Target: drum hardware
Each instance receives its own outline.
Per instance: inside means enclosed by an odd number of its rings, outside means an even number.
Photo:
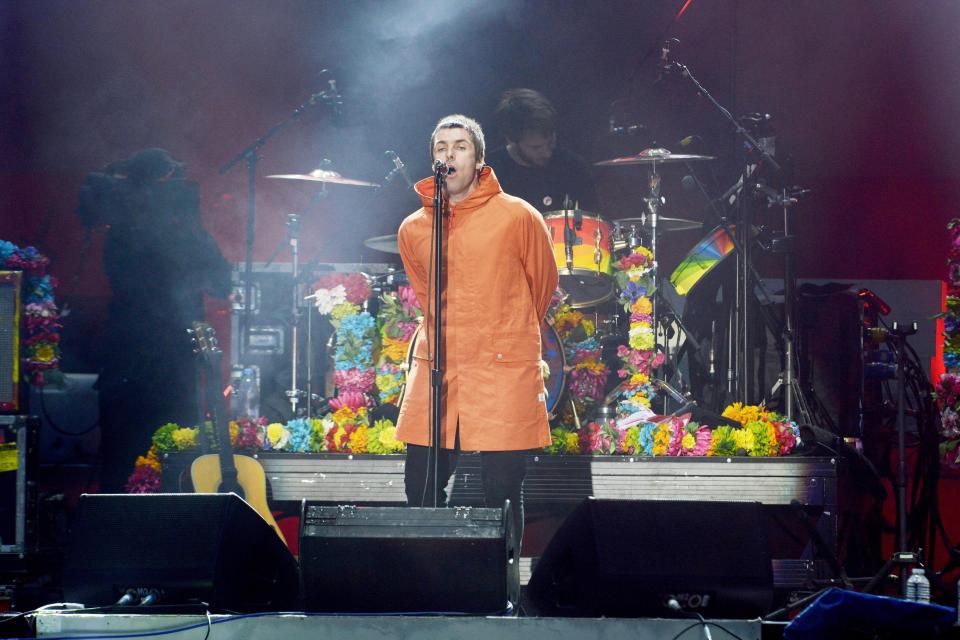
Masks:
[[[757,400],[753,387],[753,370],[752,351],[755,340],[751,327],[753,310],[751,302],[755,288],[761,282],[756,278],[750,254],[751,229],[749,198],[737,197],[739,213],[736,220],[736,234],[729,234],[735,250],[737,261],[737,283],[735,298],[731,310],[733,316],[730,326],[728,382],[728,393],[735,399],[746,404],[754,404]],[[769,149],[752,135],[743,122],[735,117],[701,84],[687,67],[670,54],[669,49],[664,49],[663,69],[669,73],[677,73],[691,84],[698,94],[708,100],[733,127],[745,144],[749,154],[753,154],[741,175],[742,185],[740,195],[753,192],[753,185],[757,184],[760,170],[767,168],[778,173],[781,168]],[[617,159],[619,164],[627,164],[626,159]],[[721,220],[722,226],[726,226],[726,222]]]
[[[715,156],[709,156],[689,154],[675,154],[664,148],[648,148],[635,155],[631,156],[621,157],[600,161],[594,163],[595,166],[629,166],[641,164],[655,166],[658,164],[664,164],[683,163],[697,161],[715,160]]]
[[[247,212],[245,233],[244,300],[250,300],[253,277],[253,253],[255,234],[257,164],[260,158],[259,151],[276,135],[314,106],[322,104],[336,113],[342,103],[342,98],[337,89],[335,78],[327,79],[329,89],[311,95],[309,99],[298,107],[286,118],[269,129],[266,133],[255,140],[219,169],[219,174],[223,175],[242,161],[247,165]],[[240,345],[245,345],[248,330],[250,326],[251,308],[247,304],[240,318]]]
[[[363,243],[366,247],[387,253],[396,254],[400,253],[398,245],[398,238],[397,234],[391,234],[389,235],[377,236],[365,239]]]
[[[784,347],[784,367],[777,382],[771,391],[771,395],[777,393],[781,384],[783,385],[785,414],[788,420],[794,420],[795,406],[802,421],[807,424],[812,423],[812,413],[801,387],[796,369],[797,359],[795,325],[795,293],[796,285],[794,236],[791,235],[790,210],[807,190],[795,188],[789,192],[785,189],[781,192],[774,191],[758,182],[758,189],[767,196],[769,205],[779,204],[782,208],[783,218],[783,236],[773,241],[772,250],[782,252],[784,256],[784,302],[782,339]]]
[[[304,181],[319,182],[326,184],[337,184],[351,186],[375,187],[380,187],[380,184],[356,179],[346,178],[337,172],[322,168],[318,168],[306,174],[277,174],[265,176],[271,179],[280,179]]]

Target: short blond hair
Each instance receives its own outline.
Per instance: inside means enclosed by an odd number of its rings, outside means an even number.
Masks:
[[[485,156],[485,144],[483,131],[479,123],[472,118],[461,114],[453,114],[442,118],[437,124],[431,136],[429,152],[432,163],[434,155],[434,145],[438,134],[442,129],[463,128],[469,133],[475,148],[476,158],[477,161],[482,161]]]

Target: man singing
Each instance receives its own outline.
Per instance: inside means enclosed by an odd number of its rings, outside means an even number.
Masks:
[[[444,373],[440,396],[441,410],[438,506],[446,504],[445,486],[455,469],[459,451],[480,451],[485,500],[487,507],[502,507],[504,499],[511,499],[517,547],[521,538],[523,518],[521,488],[525,470],[525,454],[551,443],[540,363],[540,327],[559,278],[547,229],[539,213],[527,202],[504,193],[492,169],[484,165],[484,137],[479,123],[463,115],[451,115],[439,121],[430,139],[431,158],[449,166],[443,190],[444,211],[443,274],[441,283],[431,282],[433,270],[432,236],[434,177],[422,180],[414,186],[424,206],[406,218],[399,228],[398,241],[404,268],[424,309],[432,309],[435,287],[441,287],[443,347],[439,364]],[[434,485],[430,460],[431,373],[433,341],[433,314],[428,312],[414,351],[405,394],[398,418],[398,438],[408,443],[405,482],[408,505],[422,507]]]

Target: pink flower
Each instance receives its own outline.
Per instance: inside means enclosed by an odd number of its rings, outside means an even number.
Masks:
[[[135,468],[134,472],[130,475],[125,487],[127,493],[135,493],[139,494],[150,493],[158,493],[161,489],[161,475],[152,467],[148,465],[142,465]]]
[[[338,396],[329,400],[328,403],[331,409],[335,411],[343,407],[348,407],[352,410],[355,411],[361,407],[367,406],[368,402],[366,397],[363,393],[355,391],[340,392]]]
[[[342,395],[346,392],[354,392],[365,393],[369,392],[373,389],[375,382],[375,372],[372,370],[363,370],[354,368],[343,370],[336,370],[334,374],[334,379],[335,385]]]
[[[420,314],[422,308],[417,299],[414,289],[411,286],[403,285],[398,288],[397,297],[401,305],[402,310],[410,317],[414,317]]]

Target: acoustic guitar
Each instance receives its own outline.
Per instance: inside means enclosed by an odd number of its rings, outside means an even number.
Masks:
[[[203,322],[194,322],[190,331],[195,353],[201,356],[206,370],[206,394],[218,443],[218,450],[216,454],[201,455],[195,459],[191,466],[191,478],[195,493],[236,493],[252,506],[275,531],[282,541],[286,541],[269,508],[266,497],[266,478],[264,469],[258,460],[248,456],[233,454],[228,423],[224,418],[225,412],[222,394],[218,390],[222,352],[218,346],[213,328]]]

